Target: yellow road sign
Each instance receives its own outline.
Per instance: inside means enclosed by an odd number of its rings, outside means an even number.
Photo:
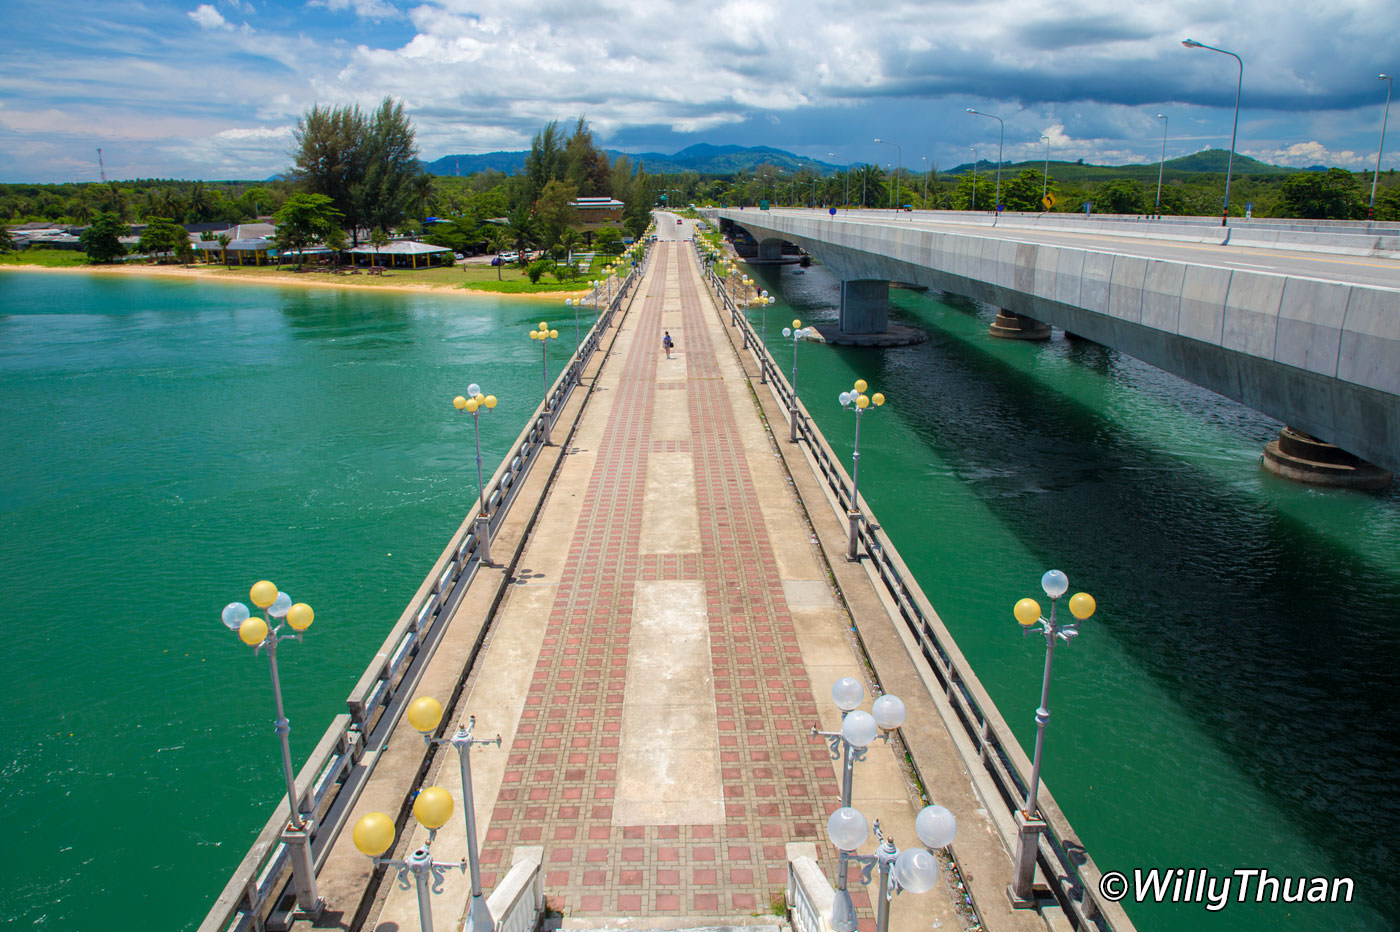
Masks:
[[[1053,193],[1048,193],[1042,198],[1042,203],[1047,211],[1053,208],[1058,201]]]

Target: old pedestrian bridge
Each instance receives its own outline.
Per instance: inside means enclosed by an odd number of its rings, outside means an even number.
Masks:
[[[757,243],[757,261],[781,259],[783,242],[797,244],[832,270],[842,281],[839,341],[887,331],[888,283],[903,282],[967,296],[1001,308],[992,335],[1026,339],[1047,339],[1052,326],[1117,349],[1289,424],[1269,449],[1270,466],[1283,473],[1333,484],[1384,484],[1389,478],[1356,458],[1400,471],[1400,229],[1367,224],[1288,224],[1254,221],[1223,228],[1196,220],[1093,219],[1065,214],[1009,216],[939,212],[722,209],[705,211],[711,220],[748,231]]]

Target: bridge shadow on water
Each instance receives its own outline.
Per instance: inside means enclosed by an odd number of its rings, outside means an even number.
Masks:
[[[1333,866],[1332,872],[1357,878],[1357,898],[1379,909],[1400,894],[1400,808],[1391,787],[1400,721],[1400,635],[1389,621],[1400,615],[1400,493],[1308,491],[1261,473],[1255,460],[1278,423],[1098,344],[1057,338],[1050,344],[1010,344],[985,336],[994,310],[954,296],[891,290],[891,319],[927,330],[929,343],[891,350],[827,349],[839,361],[829,382],[856,372],[888,395],[913,445],[876,428],[862,434],[862,489],[1024,743],[1031,732],[1020,707],[1001,704],[1007,688],[1030,697],[1022,669],[1002,670],[1003,632],[968,617],[963,578],[992,572],[1000,554],[986,550],[975,528],[958,528],[955,544],[937,542],[914,502],[958,484],[1005,533],[1033,554],[1038,570],[1070,562],[1072,581],[1092,590],[1110,623],[1096,624],[1058,661],[1053,696],[1094,689],[1093,677],[1122,680],[1105,689],[1121,703],[1143,674],[1208,744],[1265,810],[1234,813],[1235,823],[1209,826],[1210,833],[1253,838],[1264,819]],[[1114,815],[1123,821],[1171,819],[1170,808],[1212,798],[1211,785],[1193,785],[1199,764],[1177,758],[1190,750],[1126,745],[1082,735],[1074,742],[1088,758],[1076,773],[1089,782],[1114,766],[1147,782],[1135,793],[1144,810]],[[1267,848],[1256,851],[1256,864],[1212,863],[1207,838],[1199,838],[1200,864],[1181,838],[1177,866],[1211,866],[1217,873],[1263,864],[1278,874],[1325,874],[1321,865],[1286,857],[1287,872]],[[1058,797],[1094,806],[1085,788],[1056,781],[1056,728],[1092,732],[1096,723],[1058,718],[1050,726],[1046,771]],[[1087,643],[1108,634],[1128,661],[1124,670],[1071,671],[1088,658]],[[827,291],[810,276],[795,291],[803,316],[832,315]],[[844,456],[845,418],[817,411],[822,428]],[[1318,927],[1384,928],[1383,920],[1356,912]],[[1011,590],[993,607],[998,623],[1016,597],[1041,593]],[[784,367],[789,351],[776,342],[772,350]],[[1160,716],[1145,707],[1137,713],[1145,723]],[[1093,762],[1096,754],[1140,759]]]

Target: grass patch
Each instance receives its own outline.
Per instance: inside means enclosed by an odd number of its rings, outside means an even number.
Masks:
[[[527,277],[519,280],[483,280],[461,283],[459,287],[468,290],[496,293],[517,294],[527,294],[563,292],[571,293],[591,289],[591,283],[584,279],[566,282],[546,281],[542,280],[537,283],[531,283]]]
[[[89,265],[86,253],[81,251],[58,249],[28,248],[27,249],[0,254],[0,265],[31,265],[57,268]]]

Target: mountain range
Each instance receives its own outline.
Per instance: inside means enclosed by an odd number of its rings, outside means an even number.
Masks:
[[[847,166],[826,163],[770,147],[719,146],[708,144],[695,144],[672,154],[654,153],[624,153],[617,150],[604,150],[610,159],[625,155],[633,166],[653,175],[692,172],[708,175],[728,175],[753,170],[765,164],[790,172],[813,171],[822,176],[844,171]],[[484,171],[496,171],[512,174],[523,172],[528,151],[498,151],[480,154],[449,155],[424,164],[433,175],[464,176]],[[1105,166],[1051,160],[1051,174],[1064,180],[1098,180],[1102,177],[1155,177],[1159,164]],[[1177,174],[1224,173],[1229,154],[1226,150],[1211,149],[1165,161],[1164,170]],[[1301,169],[1268,164],[1237,153],[1234,158],[1235,175],[1289,174],[1299,171],[1324,171],[1326,166],[1312,166]],[[1003,163],[1003,175],[1025,168],[1044,168],[1043,160],[1030,160],[1020,163]],[[974,170],[971,162],[947,169],[942,174],[959,175]],[[983,159],[977,162],[976,171],[995,171],[997,163]]]

